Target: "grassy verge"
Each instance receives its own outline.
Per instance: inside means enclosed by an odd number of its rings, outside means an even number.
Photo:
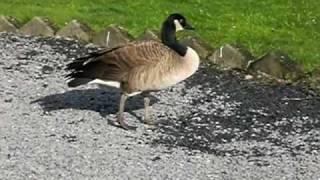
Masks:
[[[223,1],[201,0],[120,0],[94,0],[90,1],[82,0],[0,0],[0,14],[16,16],[19,20],[25,22],[34,16],[46,16],[53,20],[60,26],[74,18],[81,20],[91,25],[96,31],[112,23],[119,24],[129,29],[132,34],[137,35],[143,31],[145,27],[158,28],[166,15],[172,12],[180,12],[186,15],[191,23],[197,28],[197,33],[216,47],[228,42],[239,42],[245,44],[257,57],[271,48],[280,49],[291,55],[291,57],[304,66],[307,71],[320,66],[320,1],[316,0],[268,0],[264,1],[248,0],[227,0]]]

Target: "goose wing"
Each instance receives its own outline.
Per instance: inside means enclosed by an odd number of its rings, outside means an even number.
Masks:
[[[155,63],[161,62],[173,58],[179,58],[177,53],[161,43],[156,41],[138,41],[121,47],[109,52],[105,53],[101,60],[105,63],[110,64],[116,64],[123,70],[134,67],[147,65],[151,65]]]
[[[161,43],[156,41],[140,41],[136,42],[133,42],[126,45],[107,50],[103,50],[98,52],[93,53],[85,57],[79,58],[67,65],[67,70],[72,71],[66,76],[74,80],[68,82],[69,86],[76,86],[84,83],[91,80],[96,79],[115,81],[121,82],[126,81],[132,70],[139,68],[153,67],[160,63],[163,64],[168,61],[172,61],[174,59],[179,59],[180,57],[177,53]],[[83,81],[84,78],[88,81]],[[76,82],[81,82],[80,84]]]

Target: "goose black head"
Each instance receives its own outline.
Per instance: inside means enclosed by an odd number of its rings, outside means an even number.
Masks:
[[[186,30],[193,30],[194,28],[189,24],[188,24],[186,19],[183,15],[176,13],[169,15],[162,25],[161,33],[161,37],[162,43],[169,47],[178,53],[179,55],[184,56],[186,55],[187,51],[187,47],[184,45],[179,43],[176,38],[176,33],[177,31]]]
[[[176,32],[178,31],[185,30],[194,30],[194,28],[189,24],[188,23],[185,17],[182,15],[178,13],[174,13],[174,14],[169,15],[166,21],[174,27]]]

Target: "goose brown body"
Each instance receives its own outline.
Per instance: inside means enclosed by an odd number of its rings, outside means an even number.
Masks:
[[[183,57],[168,47],[161,43],[156,41],[140,41],[136,42],[133,42],[121,47],[110,50],[105,50],[74,62],[68,65],[68,69],[73,69],[74,71],[68,75],[69,77],[78,78],[69,82],[69,86],[75,86],[80,79],[88,79],[80,82],[88,82],[92,80],[98,79],[106,82],[111,81],[120,83],[120,87],[124,92],[129,94],[136,92],[162,89],[175,84],[185,79],[194,73],[198,67],[199,62],[199,58],[195,52],[190,48],[189,48],[185,57]]]

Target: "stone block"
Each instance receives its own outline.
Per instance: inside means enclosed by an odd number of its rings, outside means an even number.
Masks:
[[[20,28],[20,32],[27,35],[42,36],[53,36],[55,33],[55,28],[52,22],[50,22],[47,18],[39,17],[34,17],[33,19],[28,22]]]
[[[208,58],[210,62],[211,62],[225,69],[237,69],[246,70],[249,62],[254,60],[254,58],[252,54],[243,46],[239,44],[227,44],[223,46],[222,46],[214,51],[212,55]]]
[[[186,37],[185,37],[180,40],[179,40],[182,44],[190,47],[194,49],[198,54],[201,59],[207,59],[210,54],[212,53],[213,49],[210,45],[200,38],[198,37],[192,36],[188,36]]]
[[[15,33],[18,32],[18,24],[19,24],[17,20],[15,18],[8,16],[0,16],[0,32],[11,32]]]
[[[133,36],[128,33],[125,29],[119,26],[113,25],[111,25],[106,28],[98,33],[93,39],[93,43],[99,46],[103,47],[112,48],[126,44],[133,40]]]
[[[94,31],[86,24],[79,22],[76,20],[72,20],[72,21],[62,28],[55,34],[62,37],[67,37],[77,39],[84,42],[90,42],[94,33]]]
[[[272,76],[278,78],[286,80],[296,80],[302,77],[303,73],[302,68],[297,65],[287,54],[280,51],[270,51],[250,64],[249,67],[249,71],[254,72],[262,72]]]
[[[161,41],[160,34],[160,32],[156,30],[147,29],[135,40],[150,40]]]

